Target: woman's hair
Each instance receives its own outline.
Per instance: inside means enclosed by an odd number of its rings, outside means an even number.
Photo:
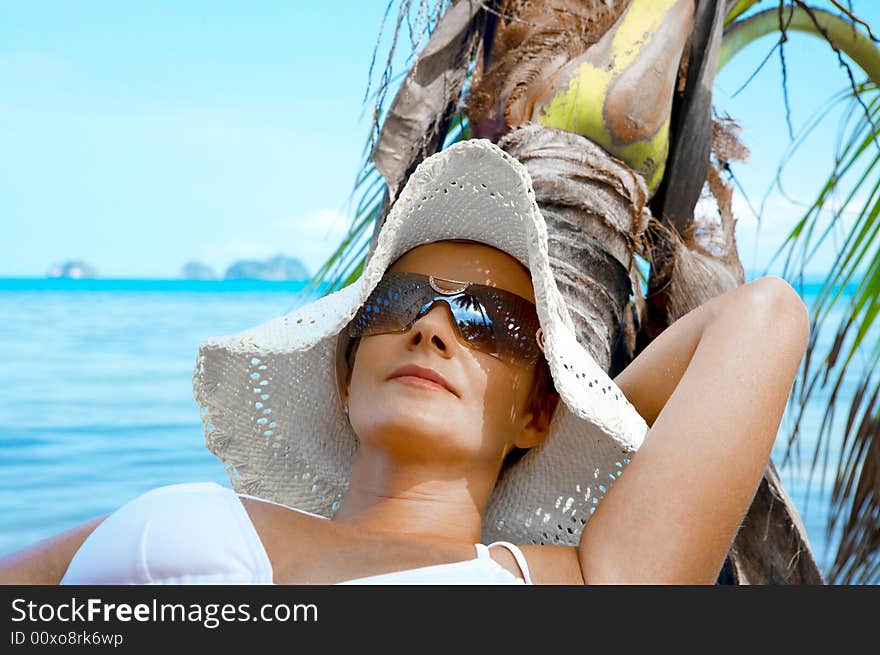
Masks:
[[[546,360],[542,355],[536,363],[534,383],[526,403],[526,411],[536,414],[543,412],[551,413],[555,405],[554,396],[558,395]],[[502,465],[502,471],[517,461],[528,452],[528,448],[514,447],[506,456]]]

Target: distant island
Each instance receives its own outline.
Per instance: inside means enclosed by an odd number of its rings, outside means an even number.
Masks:
[[[294,280],[298,281],[309,279],[310,275],[300,259],[279,254],[266,260],[240,260],[235,262],[226,269],[224,279],[230,280],[237,279],[248,279],[281,281]],[[184,264],[178,276],[179,279],[200,280],[214,280],[220,278],[211,267],[197,260],[190,260]]]
[[[225,271],[225,279],[249,279],[272,280],[307,280],[310,276],[307,270],[299,258],[291,258],[280,254],[264,261],[250,260],[242,260],[234,263]]]
[[[179,278],[191,280],[212,280],[217,279],[217,275],[212,268],[196,260],[190,260],[184,264],[178,276]]]
[[[46,276],[50,278],[69,278],[73,279],[92,278],[99,277],[95,269],[81,260],[70,260],[60,264],[51,266]]]
[[[239,260],[230,265],[225,272],[224,280],[239,280],[243,279],[281,281],[304,281],[309,279],[310,275],[300,259],[280,254],[265,260]],[[47,272],[46,278],[58,278],[81,279],[99,277],[97,270],[80,259],[72,259],[59,264],[52,265]],[[197,260],[189,260],[181,267],[176,279],[197,280],[216,280],[220,278],[213,268]]]

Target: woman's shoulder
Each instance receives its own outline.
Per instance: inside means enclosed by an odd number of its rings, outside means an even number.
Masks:
[[[106,518],[88,537],[74,556],[61,584],[152,584],[271,583],[271,567],[257,535],[234,491],[213,482],[185,482],[153,488],[130,500]]]
[[[583,576],[578,547],[558,544],[542,545],[529,544],[520,546],[520,549],[527,561],[533,583],[538,584],[569,585],[581,585],[586,584]]]
[[[111,514],[104,523],[108,529],[125,530],[134,533],[147,528],[151,530],[161,529],[167,532],[171,528],[176,528],[180,534],[193,534],[197,525],[201,529],[220,525],[217,519],[229,520],[229,508],[234,508],[238,501],[235,492],[214,482],[183,482],[154,487],[127,501]]]
[[[341,545],[351,546],[344,527],[324,516],[258,497],[238,493],[236,501],[242,507],[250,525],[257,535],[271,564],[276,582],[288,583],[312,577],[321,565],[323,553],[338,551]]]

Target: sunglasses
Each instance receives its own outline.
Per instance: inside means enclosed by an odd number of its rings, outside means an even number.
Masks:
[[[535,304],[517,294],[491,286],[408,272],[387,271],[349,325],[348,335],[352,338],[381,334],[405,332],[438,301],[445,301],[451,310],[459,336],[467,346],[511,364],[527,367],[535,363],[544,354],[544,342]]]

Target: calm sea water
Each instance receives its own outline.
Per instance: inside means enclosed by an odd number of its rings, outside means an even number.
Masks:
[[[210,336],[233,334],[292,310],[297,304],[302,283],[245,281],[118,280],[0,279],[0,480],[0,555],[112,511],[137,495],[157,486],[187,481],[212,481],[231,486],[221,463],[205,447],[198,410],[192,395],[191,379],[199,342]],[[827,571],[837,538],[825,536],[828,500],[816,473],[808,504],[806,498],[807,472],[781,465],[787,425],[793,412],[787,409],[773,455],[785,487],[799,511],[820,566]],[[818,406],[809,409],[800,440],[802,453],[812,453],[821,416]],[[808,304],[818,290],[818,284],[807,284],[802,295]],[[832,465],[838,451],[831,444]]]

